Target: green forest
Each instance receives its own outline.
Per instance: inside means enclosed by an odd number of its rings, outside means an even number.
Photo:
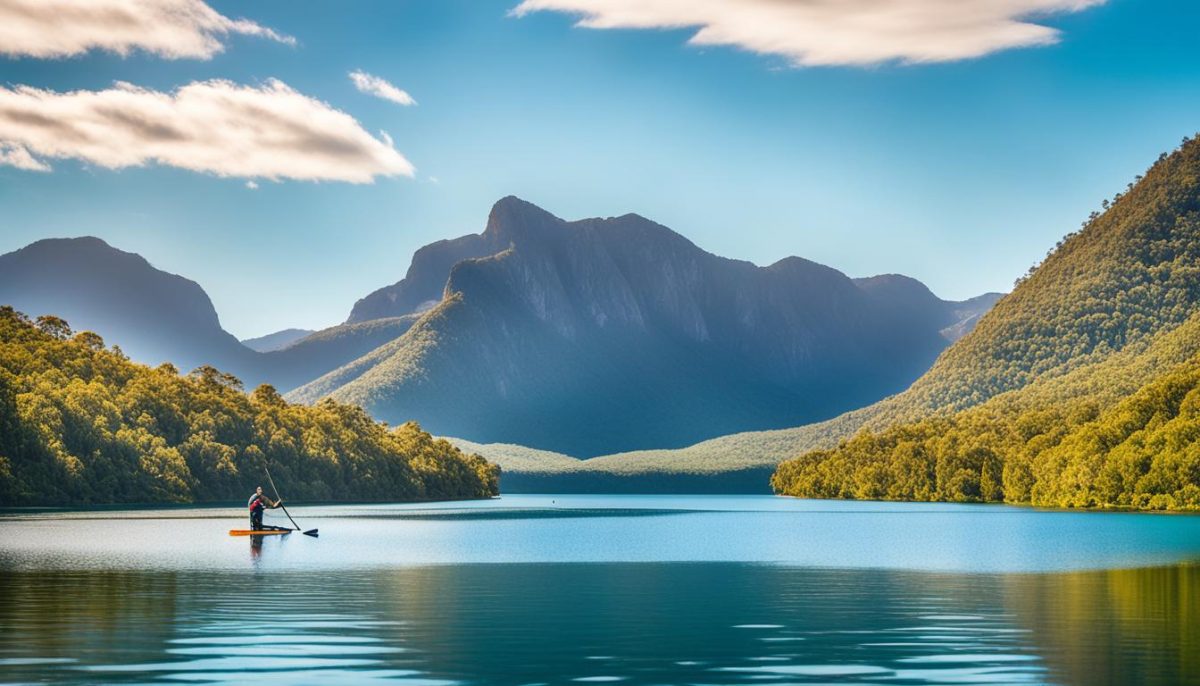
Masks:
[[[770,481],[776,493],[809,497],[1029,503],[1037,506],[1200,510],[1200,140],[1187,138],[1178,150],[1162,156],[1150,169],[1054,248],[970,333],[942,355],[931,370],[905,392],[870,409],[865,429],[831,449],[813,450],[781,464]]]
[[[242,500],[259,484],[268,465],[290,498],[304,500],[392,501],[491,497],[498,494],[500,468],[432,436],[412,422],[392,428],[373,420],[362,408],[327,400],[310,407],[288,403],[268,384],[246,393],[238,379],[207,365],[183,376],[169,363],[153,368],[131,362],[116,346],[106,347],[101,337],[89,331],[74,333],[67,322],[49,315],[33,321],[10,307],[0,307],[0,504],[8,506],[116,503],[175,503]]]
[[[1200,510],[1200,356],[1153,381],[1113,407],[1102,409],[1097,401],[1081,396],[1068,402],[1021,407],[1020,403],[999,403],[948,415],[937,415],[877,432],[864,431],[832,450],[817,450],[781,464],[770,481],[775,492],[806,497],[970,502],[999,501],[1054,507],[1110,507],[1167,510]]]

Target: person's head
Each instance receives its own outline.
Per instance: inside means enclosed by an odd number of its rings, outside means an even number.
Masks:
[[[257,495],[261,495],[263,494],[263,490],[262,486],[258,486],[256,489],[256,493]]]

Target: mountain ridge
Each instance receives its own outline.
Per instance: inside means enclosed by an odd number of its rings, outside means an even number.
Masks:
[[[704,417],[711,429],[777,425],[789,416],[830,416],[829,404],[846,409],[905,387],[946,344],[940,330],[957,322],[953,315],[963,304],[941,301],[930,293],[919,325],[909,321],[920,306],[893,313],[888,284],[866,289],[837,270],[795,256],[765,267],[713,255],[672,230],[636,214],[568,221],[510,195],[494,204],[483,232],[470,241],[502,249],[495,254],[462,259],[448,270],[441,304],[426,312],[427,325],[414,325],[409,341],[397,341],[293,391],[290,398],[310,402],[327,395],[366,406],[389,422],[411,413],[436,433],[457,435],[462,427],[474,438],[495,437],[590,454],[620,444],[580,419],[586,416],[607,417],[620,429],[646,436],[641,445],[682,445],[697,433],[684,426],[688,414]],[[408,273],[430,274],[427,253],[418,252]],[[466,402],[439,392],[437,382],[448,388],[473,388]],[[629,391],[657,398],[653,408],[641,400],[623,409]],[[708,385],[717,385],[728,398],[713,402]],[[528,428],[532,441],[505,429],[510,425]],[[822,396],[796,392],[801,384]],[[537,369],[520,362],[538,359]],[[453,347],[458,360],[445,359]],[[486,385],[472,380],[490,376]],[[568,434],[589,438],[574,442]]]
[[[1084,222],[1082,231],[1068,234],[1041,265],[1035,265],[1013,293],[982,317],[981,325],[941,355],[933,367],[907,391],[823,422],[780,430],[732,434],[677,450],[640,451],[611,455],[572,464],[516,446],[477,446],[482,454],[492,454],[527,474],[541,488],[578,488],[596,475],[608,480],[624,476],[626,490],[648,473],[661,479],[769,468],[783,460],[808,453],[814,470],[830,455],[842,465],[855,454],[871,455],[873,440],[886,447],[899,436],[915,437],[931,455],[961,439],[939,418],[959,416],[981,436],[1012,430],[1001,421],[990,428],[985,419],[1017,415],[1026,408],[1045,408],[1064,427],[1090,411],[1079,403],[1092,402],[1096,413],[1166,392],[1163,383],[1175,389],[1188,378],[1188,367],[1200,351],[1200,139],[1191,139],[1173,153],[1164,153],[1148,172]],[[1102,504],[1133,492],[1097,491],[1089,476],[1083,488],[1066,488],[1049,477],[1034,497],[1056,506]],[[794,469],[776,487],[788,494],[845,497],[861,484],[831,471],[828,484],[849,484],[846,491],[823,491],[805,470],[802,491],[787,486],[797,477]],[[1190,496],[1180,491],[1137,494],[1119,502],[1138,507],[1185,507]],[[1129,442],[1136,439],[1102,424],[1075,426],[1077,432],[1105,431],[1102,445],[1122,445],[1123,456],[1135,453]],[[1046,456],[1086,476],[1102,468],[1082,465],[1065,447]],[[1154,408],[1173,423],[1186,421],[1187,402]],[[865,497],[886,497],[863,472],[852,477],[864,479]],[[1018,480],[1009,498],[1018,503],[1031,492]],[[888,461],[862,462],[862,468],[886,474]],[[991,364],[998,351],[1012,353],[1008,361]],[[978,469],[959,485],[983,481]],[[1043,464],[1046,475],[1060,474],[1061,466]],[[1005,451],[1020,441],[1006,433]],[[854,435],[850,450],[837,447]],[[967,369],[966,382],[952,370]],[[1071,344],[1052,348],[1049,343],[1063,340]]]
[[[43,239],[0,257],[0,302],[33,315],[50,314],[61,317],[80,330],[92,330],[119,347],[134,360],[153,365],[168,361],[184,371],[209,364],[237,376],[250,387],[267,381],[286,391],[356,358],[403,333],[414,318],[390,318],[352,325],[341,325],[308,334],[279,349],[262,352],[252,350],[223,329],[214,306],[202,287],[194,281],[156,268],[142,256],[116,248],[97,237]]]
[[[197,283],[159,270],[140,256],[114,248],[98,238],[47,239],[0,257],[0,300],[32,314],[60,314],[78,329],[92,329],[149,365],[169,361],[185,370],[209,364],[240,377],[249,387],[266,382],[306,403],[331,395],[379,409],[420,386],[410,405],[379,413],[397,423],[416,415],[439,433],[476,423],[487,430],[466,435],[484,440],[500,437],[553,447],[564,434],[577,430],[584,440],[568,449],[599,455],[615,449],[682,446],[711,435],[784,425],[797,416],[824,417],[899,389],[923,370],[945,344],[943,328],[960,324],[970,304],[941,301],[918,281],[894,274],[852,280],[837,270],[799,257],[785,257],[765,267],[713,255],[673,230],[634,213],[567,222],[530,203],[510,195],[494,204],[482,233],[436,242],[415,252],[404,280],[360,299],[347,323],[298,337],[267,352],[254,351],[224,331],[211,301]],[[465,412],[458,396],[428,388],[477,388],[482,377],[488,386]],[[371,298],[409,313],[365,319]],[[856,374],[857,364],[837,357],[879,358],[874,378]],[[556,406],[574,412],[573,427],[554,433]],[[433,351],[460,346],[459,360],[444,358],[427,365]],[[504,426],[532,427],[535,440],[495,431]],[[152,294],[153,302],[129,309],[124,294]],[[613,423],[587,426],[586,417],[595,415]],[[613,434],[628,434],[632,443],[612,442]],[[51,253],[85,253],[72,261]],[[435,411],[454,420],[442,427]],[[700,435],[688,423],[704,425]]]
[[[288,328],[264,335],[240,340],[241,344],[257,352],[271,352],[285,348],[295,342],[315,333],[316,330],[293,328]]]
[[[60,316],[79,329],[95,330],[121,346],[132,358],[151,364],[169,361],[186,370],[211,362],[216,358],[229,371],[256,381],[252,361],[255,354],[222,329],[216,311],[204,290],[195,281],[157,269],[138,253],[122,251],[91,235],[77,238],[52,238],[40,240],[16,251],[0,256],[0,300],[24,312]]]

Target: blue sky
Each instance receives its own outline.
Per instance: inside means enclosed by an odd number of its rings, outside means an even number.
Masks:
[[[688,44],[696,28],[598,29],[575,27],[577,16],[554,10],[510,15],[519,0],[420,0],[334,3],[212,2],[211,9],[294,38],[294,44],[253,35],[221,34],[224,49],[208,58],[176,58],[137,49],[124,57],[97,49],[69,57],[0,56],[0,86],[99,92],[121,82],[164,93],[212,78],[261,89],[273,80],[344,113],[379,141],[384,130],[415,174],[377,175],[370,184],[266,178],[235,170],[229,177],[157,163],[113,169],[66,156],[41,158],[51,172],[0,166],[0,253],[51,236],[95,235],[202,284],[228,330],[242,338],[292,326],[317,328],[343,321],[357,297],[402,278],[413,250],[431,241],[481,230],[492,202],[515,193],[565,218],[639,213],[679,231],[709,252],[764,264],[796,254],[859,276],[895,271],[921,279],[943,298],[965,298],[988,290],[1004,290],[1064,234],[1178,141],[1200,129],[1200,51],[1194,46],[1200,3],[1116,0],[1072,12],[1047,12],[1031,21],[1059,31],[1056,44],[995,50],[973,59],[797,66],[795,54],[753,52],[753,46]],[[407,107],[358,91],[346,74],[359,68],[409,92],[418,104]],[[399,158],[377,162],[398,170]]]

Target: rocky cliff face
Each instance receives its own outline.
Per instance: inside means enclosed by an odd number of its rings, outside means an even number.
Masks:
[[[441,300],[447,277],[453,265],[463,260],[490,255],[500,251],[505,247],[497,244],[492,237],[473,234],[454,239],[438,241],[423,247],[414,254],[405,278],[393,285],[378,289],[356,302],[347,320],[348,324],[383,318],[403,316],[429,310]]]
[[[644,447],[675,446],[734,431],[796,425],[834,415],[900,390],[925,370],[947,343],[940,330],[955,324],[955,303],[940,301],[918,282],[900,276],[854,281],[837,271],[793,256],[765,268],[709,254],[672,230],[636,215],[567,222],[511,196],[495,204],[484,232],[418,254],[405,280],[358,303],[390,293],[404,308],[429,295],[434,271],[453,250],[497,252],[458,261],[448,270],[442,303],[422,317],[404,337],[298,390],[294,397],[311,400],[327,395],[366,406],[379,417],[393,422],[415,418],[432,431],[488,442],[513,442],[584,456]]]

